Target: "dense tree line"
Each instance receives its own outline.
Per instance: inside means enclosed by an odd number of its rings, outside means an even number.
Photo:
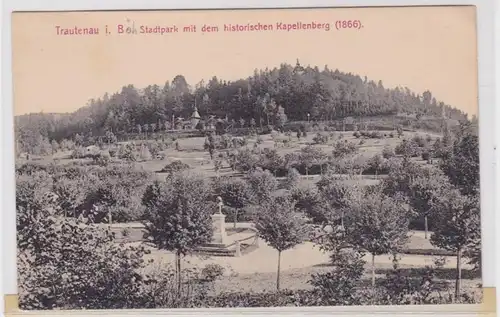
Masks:
[[[296,65],[283,64],[273,69],[257,70],[247,78],[234,81],[227,81],[214,77],[207,82],[201,81],[193,86],[188,84],[183,75],[177,75],[171,82],[167,81],[163,86],[151,85],[140,90],[132,85],[124,86],[120,92],[90,100],[87,106],[83,107],[72,113],[58,114],[32,113],[16,117],[15,124],[16,137],[20,151],[26,151],[36,147],[49,148],[52,140],[59,142],[64,139],[74,140],[82,136],[103,136],[110,132],[118,136],[128,133],[155,132],[169,129],[179,121],[190,118],[196,104],[202,119],[221,118],[238,127],[257,127],[265,125],[279,125],[286,121],[315,121],[336,120],[349,117],[363,118],[384,115],[406,115],[418,119],[423,117],[432,118],[441,118],[444,113],[450,119],[463,120],[467,114],[435,99],[430,91],[418,94],[405,87],[385,88],[381,80],[377,82],[361,76],[329,69],[326,65],[322,71],[317,67],[302,67],[298,60]]]

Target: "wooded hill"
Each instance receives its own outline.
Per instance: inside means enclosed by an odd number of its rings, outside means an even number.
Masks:
[[[428,90],[419,95],[406,87],[385,88],[381,80],[377,82],[361,76],[329,69],[326,65],[322,71],[317,67],[302,67],[298,60],[296,65],[284,64],[272,69],[257,70],[247,78],[234,81],[227,81],[214,77],[207,82],[202,81],[191,87],[182,75],[177,75],[171,82],[167,81],[164,86],[151,85],[143,89],[138,89],[132,85],[124,86],[120,92],[111,95],[105,94],[102,98],[90,100],[87,106],[68,114],[35,113],[15,117],[17,143],[21,148],[32,147],[39,142],[74,138],[76,134],[98,136],[110,131],[117,135],[138,132],[146,125],[151,129],[162,130],[170,129],[173,115],[177,119],[189,119],[196,105],[203,120],[209,117],[223,118],[240,126],[260,126],[270,124],[282,124],[283,120],[292,121],[308,121],[308,115],[311,121],[337,120],[348,117],[363,118],[378,116],[391,116],[400,115],[414,117],[417,121],[421,118],[440,119],[445,115],[449,119],[462,120],[468,117],[464,112],[436,100]]]

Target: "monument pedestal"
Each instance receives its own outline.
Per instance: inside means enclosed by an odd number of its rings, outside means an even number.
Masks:
[[[212,220],[213,232],[212,238],[210,242],[197,248],[198,252],[214,256],[241,256],[241,246],[238,240],[233,243],[230,243],[226,231],[225,224],[225,220],[226,216],[222,212],[222,207],[223,205],[221,197],[217,197],[218,212],[211,216]]]
[[[227,243],[227,236],[225,228],[225,220],[226,216],[225,215],[220,213],[221,214],[214,214],[210,217],[212,217],[213,225],[213,234],[211,242],[211,244],[216,245],[221,245],[225,246]]]

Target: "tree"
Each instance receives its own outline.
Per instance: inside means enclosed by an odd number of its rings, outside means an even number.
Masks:
[[[219,157],[218,157],[213,161],[214,165],[214,170],[216,173],[217,177],[219,177],[219,173],[223,166],[222,162],[223,162],[221,158]]]
[[[157,248],[174,252],[176,256],[177,285],[179,294],[181,289],[181,257],[191,252],[197,247],[210,241],[213,232],[211,216],[213,212],[213,205],[207,203],[210,199],[210,189],[201,176],[185,173],[171,173],[164,182],[156,181],[146,188],[142,201],[145,208],[144,221],[146,236]]]
[[[276,149],[263,148],[265,149],[261,155],[259,165],[266,168],[272,172],[275,176],[279,169],[283,167],[284,162],[283,157],[281,157]]]
[[[433,208],[435,209],[434,230],[430,240],[433,245],[451,251],[456,252],[457,256],[456,278],[455,289],[455,297],[457,300],[460,296],[461,284],[461,268],[462,256],[467,249],[476,247],[480,239],[480,219],[479,196],[466,196],[461,194],[459,190],[455,189],[450,189],[440,193],[435,199],[433,203]]]
[[[241,179],[235,178],[220,178],[215,185],[215,194],[221,197],[225,205],[233,209],[234,211],[234,227],[236,227],[237,219],[238,212],[248,204],[252,201],[252,193],[249,187],[245,181]]]
[[[316,147],[312,146],[308,146],[306,147],[301,149],[300,156],[300,160],[303,165],[304,165],[306,172],[306,176],[310,175],[309,174],[309,170],[314,164],[318,164],[320,167],[321,173],[322,175],[322,168],[323,162],[326,158],[326,153],[325,153],[320,149]]]
[[[252,197],[254,197],[255,203],[260,204],[267,200],[271,199],[273,192],[277,189],[278,185],[276,178],[267,170],[263,170],[260,168],[256,168],[248,174],[248,182],[250,189],[252,193]]]
[[[252,153],[249,149],[245,148],[243,149],[239,149],[235,155],[231,158],[232,162],[229,164],[232,166],[237,170],[241,172],[248,172],[254,170],[258,163],[258,157]]]
[[[368,166],[374,171],[375,175],[376,178],[381,171],[382,171],[385,166],[386,161],[385,160],[380,154],[377,154],[371,158],[368,162]]]
[[[300,181],[300,173],[294,168],[290,168],[289,170],[288,168],[287,175],[285,181],[285,188],[291,190],[296,189]]]
[[[55,154],[60,148],[60,146],[57,141],[53,140],[52,140],[51,144],[52,150],[52,154]]]
[[[378,191],[367,194],[360,199],[350,201],[348,209],[348,223],[346,227],[346,234],[354,245],[369,252],[372,256],[372,287],[375,287],[375,256],[399,251],[402,246],[407,242],[408,234],[409,218],[406,211],[400,203],[392,198],[384,195]]]
[[[287,120],[287,116],[286,116],[284,108],[280,106],[277,107],[275,118],[275,124],[276,126],[281,128],[286,122]]]
[[[432,208],[433,200],[444,191],[450,188],[449,180],[438,170],[434,168],[434,173],[416,175],[411,181],[409,185],[409,201],[412,208],[416,211],[418,215],[424,218],[425,239],[428,239],[428,219],[433,209]]]
[[[400,88],[388,89],[371,80],[362,80],[359,75],[326,69],[321,71],[315,67],[309,67],[293,72],[294,66],[285,63],[277,67],[257,71],[252,75],[226,82],[214,77],[207,85],[195,85],[192,90],[183,75],[176,76],[171,83],[167,82],[162,89],[155,85],[150,85],[141,90],[131,85],[124,86],[119,93],[89,101],[88,106],[66,114],[34,113],[16,117],[15,128],[16,139],[23,153],[38,148],[37,144],[45,138],[59,142],[64,138],[71,138],[76,134],[99,133],[108,129],[118,135],[123,132],[137,131],[136,126],[160,121],[175,125],[175,118],[191,116],[193,102],[202,98],[202,102],[198,105],[201,112],[205,114],[211,113],[216,117],[241,118],[251,125],[251,119],[255,117],[256,125],[265,122],[279,126],[285,119],[281,114],[285,113],[288,121],[298,121],[307,120],[307,113],[311,114],[313,119],[328,119],[367,116],[391,116],[396,119],[394,113],[405,113],[419,116],[423,114],[431,119],[421,118],[422,123],[433,123],[425,126],[435,132],[441,132],[441,127],[434,123],[440,119],[444,126],[447,119],[460,120],[467,118],[463,112],[439,101],[429,103],[408,88]],[[217,124],[217,134],[223,133],[226,127]],[[441,120],[445,112],[446,120]],[[393,119],[394,126],[398,123]]]
[[[466,195],[477,195],[479,188],[479,144],[477,135],[467,134],[454,141],[450,156],[445,156],[441,164],[441,168],[450,179],[451,183],[459,188],[462,193]]]
[[[152,159],[152,156],[150,152],[148,147],[144,145],[141,145],[141,147],[140,151],[139,156],[142,161],[148,161]]]
[[[305,217],[298,213],[294,212],[295,203],[289,196],[284,196],[270,199],[259,205],[257,213],[257,219],[255,225],[259,236],[267,242],[270,246],[278,251],[278,256],[277,279],[276,286],[278,291],[280,288],[280,275],[281,253],[303,242],[306,236],[307,230],[307,222]]]
[[[115,135],[112,131],[106,131],[105,136],[106,141],[108,144],[109,145],[117,142],[117,139]]]
[[[347,156],[355,154],[358,150],[358,149],[355,144],[354,144],[350,142],[342,142],[340,141],[335,144],[334,150],[332,152],[333,157],[338,159],[340,158],[344,158]]]
[[[70,215],[74,217],[76,216],[76,210],[83,202],[86,194],[85,189],[85,182],[81,179],[73,180],[67,177],[62,176],[64,177],[54,178],[53,190],[57,197],[58,204],[62,211],[64,216]]]
[[[346,210],[349,206],[350,202],[359,198],[362,193],[360,189],[355,185],[347,184],[343,179],[338,177],[330,170],[328,174],[323,175],[316,185],[320,193],[328,204],[328,208],[326,218],[330,223],[339,218],[341,226],[344,227],[344,218]]]
[[[210,157],[211,160],[213,160],[213,156],[215,152],[216,146],[216,142],[215,138],[212,133],[210,133],[205,140],[204,146],[206,150],[208,150]]]
[[[18,245],[19,291],[20,309],[99,309],[132,308],[138,297],[141,277],[137,272],[144,268],[144,256],[147,252],[141,247],[125,247],[116,243],[112,234],[106,229],[91,225],[80,219],[63,217],[56,201],[57,197],[43,183],[37,182],[31,195],[29,204],[23,203],[27,188],[23,187],[16,194]]]
[[[145,133],[145,138],[147,141],[148,136],[147,133],[149,129],[149,124],[145,123],[142,127],[142,129]]]

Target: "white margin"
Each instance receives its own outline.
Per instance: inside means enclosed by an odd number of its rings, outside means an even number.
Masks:
[[[168,1],[163,0],[36,0],[2,0],[1,32],[2,54],[1,67],[1,93],[2,101],[0,126],[2,155],[1,159],[0,190],[1,248],[2,252],[0,263],[2,282],[1,286],[2,294],[0,301],[3,313],[3,294],[17,294],[15,193],[12,88],[11,47],[10,43],[11,33],[11,11],[122,10],[188,9],[249,8],[327,7],[386,6],[428,5],[475,5],[477,9],[479,97],[481,183],[483,287],[494,287],[499,284],[496,263],[500,264],[500,255],[495,246],[500,244],[499,235],[495,235],[495,225],[500,217],[495,217],[495,211],[500,203],[496,182],[500,175],[496,167],[498,160],[496,153],[498,130],[495,124],[495,119],[500,118],[496,110],[495,91],[500,91],[500,83],[495,84],[495,71],[500,75],[500,65],[495,65],[494,45],[500,53],[500,39],[495,41],[494,30],[500,33],[500,20],[495,12],[498,6],[495,0],[443,0],[439,1],[425,0],[341,0],[334,1],[324,0],[275,0],[271,2],[263,0],[232,1],[216,0],[207,1],[185,0]],[[364,313],[371,315],[382,310],[372,307],[343,309],[343,314]],[[336,311],[336,309],[326,308],[321,310],[317,309],[294,311],[300,315],[307,311],[316,314]],[[252,312],[251,315],[262,315],[266,312],[275,314],[279,312],[274,309],[245,310],[240,311]],[[397,309],[384,309],[388,314],[398,314],[409,310],[407,306]],[[168,314],[191,315],[195,311],[179,310]],[[141,311],[144,316],[158,314],[158,311]],[[210,310],[216,314],[230,314],[230,311]],[[122,315],[126,312],[116,311],[105,315]],[[281,313],[293,314],[294,310],[281,309]],[[141,312],[128,311],[127,315],[141,315]],[[208,310],[197,310],[197,313],[206,314]],[[417,313],[418,309],[411,309],[412,313]],[[497,294],[497,308],[500,302]],[[430,310],[422,308],[422,312]]]

